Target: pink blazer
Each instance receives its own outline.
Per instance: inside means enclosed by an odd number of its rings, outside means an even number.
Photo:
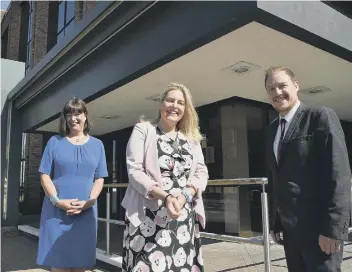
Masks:
[[[123,200],[121,204],[126,210],[126,216],[131,223],[136,227],[145,221],[145,209],[148,208],[152,210],[156,210],[158,206],[158,201],[149,197],[150,191],[156,186],[162,187],[162,179],[160,169],[158,163],[156,128],[151,122],[143,122],[135,125],[127,145],[126,156],[127,169],[129,180],[129,184]],[[195,199],[195,210],[199,220],[203,228],[205,227],[205,212],[202,197],[202,193],[206,188],[208,177],[208,171],[204,159],[200,143],[189,140],[192,151],[193,159],[193,163],[191,167],[188,182],[197,189],[197,196]]]

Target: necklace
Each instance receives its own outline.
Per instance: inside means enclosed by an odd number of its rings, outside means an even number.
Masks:
[[[76,136],[78,137],[74,139],[73,137],[73,141],[75,141],[77,143],[81,142],[81,140],[86,136]]]

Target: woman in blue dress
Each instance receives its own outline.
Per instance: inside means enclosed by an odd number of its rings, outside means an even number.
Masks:
[[[67,102],[62,111],[60,122],[60,136],[54,136],[50,138],[44,151],[39,171],[41,175],[41,183],[46,195],[43,202],[40,224],[39,246],[37,263],[51,268],[53,272],[82,272],[86,269],[94,267],[96,260],[97,220],[97,206],[96,201],[103,188],[104,177],[108,176],[107,171],[105,153],[103,143],[98,139],[88,135],[90,128],[87,109],[85,103],[76,97]]]

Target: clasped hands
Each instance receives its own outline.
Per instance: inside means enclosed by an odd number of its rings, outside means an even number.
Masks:
[[[90,199],[86,201],[82,200],[80,201],[77,199],[61,199],[56,203],[56,207],[57,207],[65,211],[66,211],[66,215],[72,216],[73,215],[77,215],[81,213],[91,207],[95,204],[95,199]]]
[[[178,194],[171,195],[166,198],[165,203],[166,208],[169,215],[172,219],[177,219],[181,214],[181,212],[186,202],[186,200],[185,196],[181,193],[176,193]]]
[[[341,241],[321,235],[320,234],[318,241],[320,247],[322,251],[328,255],[341,251]],[[283,245],[284,240],[283,233],[281,232],[277,233],[273,233],[272,231],[271,235],[274,242],[278,244]]]

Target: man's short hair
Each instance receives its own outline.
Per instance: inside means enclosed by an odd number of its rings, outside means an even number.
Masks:
[[[266,70],[265,74],[265,78],[264,85],[266,86],[267,77],[272,76],[273,73],[283,71],[289,76],[292,81],[293,82],[297,81],[295,75],[292,70],[286,67],[282,66],[273,66]]]

